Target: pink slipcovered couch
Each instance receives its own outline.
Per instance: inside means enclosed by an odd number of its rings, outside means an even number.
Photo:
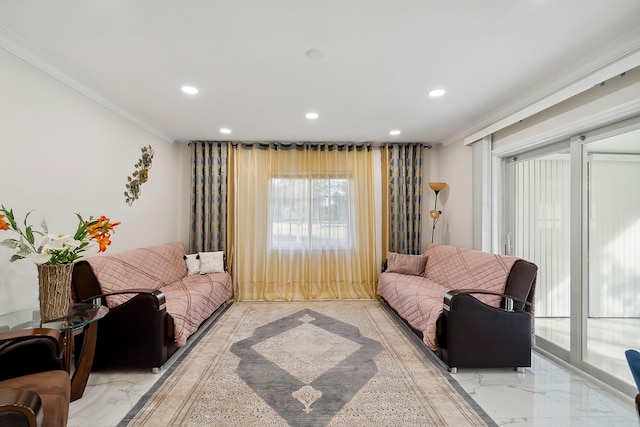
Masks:
[[[537,268],[534,264],[518,258],[499,255],[447,245],[429,244],[422,255],[403,255],[391,254],[387,270],[381,273],[377,292],[422,338],[427,347],[442,356],[443,349],[446,357],[452,349],[451,344],[461,340],[461,333],[451,334],[452,328],[459,328],[463,323],[462,316],[468,324],[462,329],[469,331],[482,327],[482,322],[489,317],[495,317],[498,323],[509,322],[516,317],[522,322],[526,336],[522,337],[522,331],[513,332],[521,342],[528,342],[529,350],[534,337],[534,298]],[[463,338],[474,343],[468,347],[477,353],[492,345],[502,346],[501,335],[493,326],[487,325],[488,331],[477,329],[472,338]],[[451,314],[456,312],[457,297],[462,301],[470,302],[479,307],[464,310],[452,325]],[[503,333],[506,338],[511,331]],[[505,339],[508,344],[513,337]],[[496,348],[496,353],[505,350]],[[515,311],[520,312],[509,317]]]
[[[75,299],[79,301],[97,298],[110,308],[109,314],[99,322],[98,337],[94,367],[140,367],[159,368],[178,348],[183,346],[200,325],[232,297],[232,279],[226,271],[212,273],[187,275],[184,244],[178,242],[127,251],[112,255],[89,258],[75,263],[72,280],[72,288]]]

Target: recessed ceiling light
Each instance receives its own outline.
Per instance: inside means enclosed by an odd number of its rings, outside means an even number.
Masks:
[[[230,134],[231,132],[232,131],[228,128],[221,128],[220,131],[221,133],[226,134]]]
[[[391,130],[389,133],[389,135],[396,136],[400,134],[402,132],[399,130]]]
[[[312,112],[308,112],[310,113],[306,113],[305,117],[308,119],[313,120],[318,118],[319,117],[318,113]]]
[[[198,89],[194,87],[190,86],[184,86],[180,89],[185,93],[193,95],[198,93]]]
[[[433,89],[427,94],[432,97],[439,97],[445,94],[445,90],[443,89]]]

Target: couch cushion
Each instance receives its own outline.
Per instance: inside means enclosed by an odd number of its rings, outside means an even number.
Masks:
[[[427,257],[423,255],[407,255],[394,252],[389,252],[387,258],[388,263],[387,268],[387,272],[423,276],[425,271],[425,267],[427,262]]]
[[[446,290],[463,289],[481,289],[500,293],[504,292],[507,278],[511,268],[518,258],[493,254],[475,250],[446,245],[434,244],[428,244],[425,253],[429,259],[425,271],[425,277],[440,283]],[[496,307],[500,307],[501,297],[477,294],[476,298],[486,304]]]
[[[152,289],[157,290],[186,276],[187,268],[183,257],[185,253],[184,244],[176,242],[122,252],[112,255],[91,257],[86,259],[100,284],[102,293],[118,292],[127,289]],[[113,307],[130,299],[132,295],[107,297],[107,306]]]
[[[419,276],[385,272],[380,275],[378,290],[378,294],[383,297],[394,310],[414,328],[422,332],[425,344],[431,349],[437,349],[435,323],[438,317],[442,312],[444,294],[448,291],[435,281]]]
[[[196,331],[201,323],[209,317],[218,307],[232,296],[232,281],[229,273],[209,273],[211,274],[187,276],[161,289],[166,298],[166,309],[173,319],[176,344],[179,348],[185,345],[188,337]]]

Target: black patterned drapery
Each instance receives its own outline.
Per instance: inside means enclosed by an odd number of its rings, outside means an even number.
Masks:
[[[227,142],[207,141],[193,141],[189,143],[192,148],[191,157],[191,180],[192,192],[191,197],[190,252],[199,252],[223,250],[228,251],[228,240],[227,236],[228,222],[228,189],[229,169],[228,146]]]
[[[422,144],[391,144],[388,148],[389,157],[388,162],[389,178],[389,251],[405,254],[422,254],[421,240],[422,200]]]

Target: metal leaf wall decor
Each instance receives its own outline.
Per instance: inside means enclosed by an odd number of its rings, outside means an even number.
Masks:
[[[142,156],[136,164],[134,165],[135,169],[131,176],[127,177],[128,182],[126,185],[127,190],[124,193],[127,203],[131,206],[134,201],[138,199],[141,191],[141,185],[146,182],[147,182],[149,174],[150,167],[151,169],[154,152],[151,145],[141,148]]]

